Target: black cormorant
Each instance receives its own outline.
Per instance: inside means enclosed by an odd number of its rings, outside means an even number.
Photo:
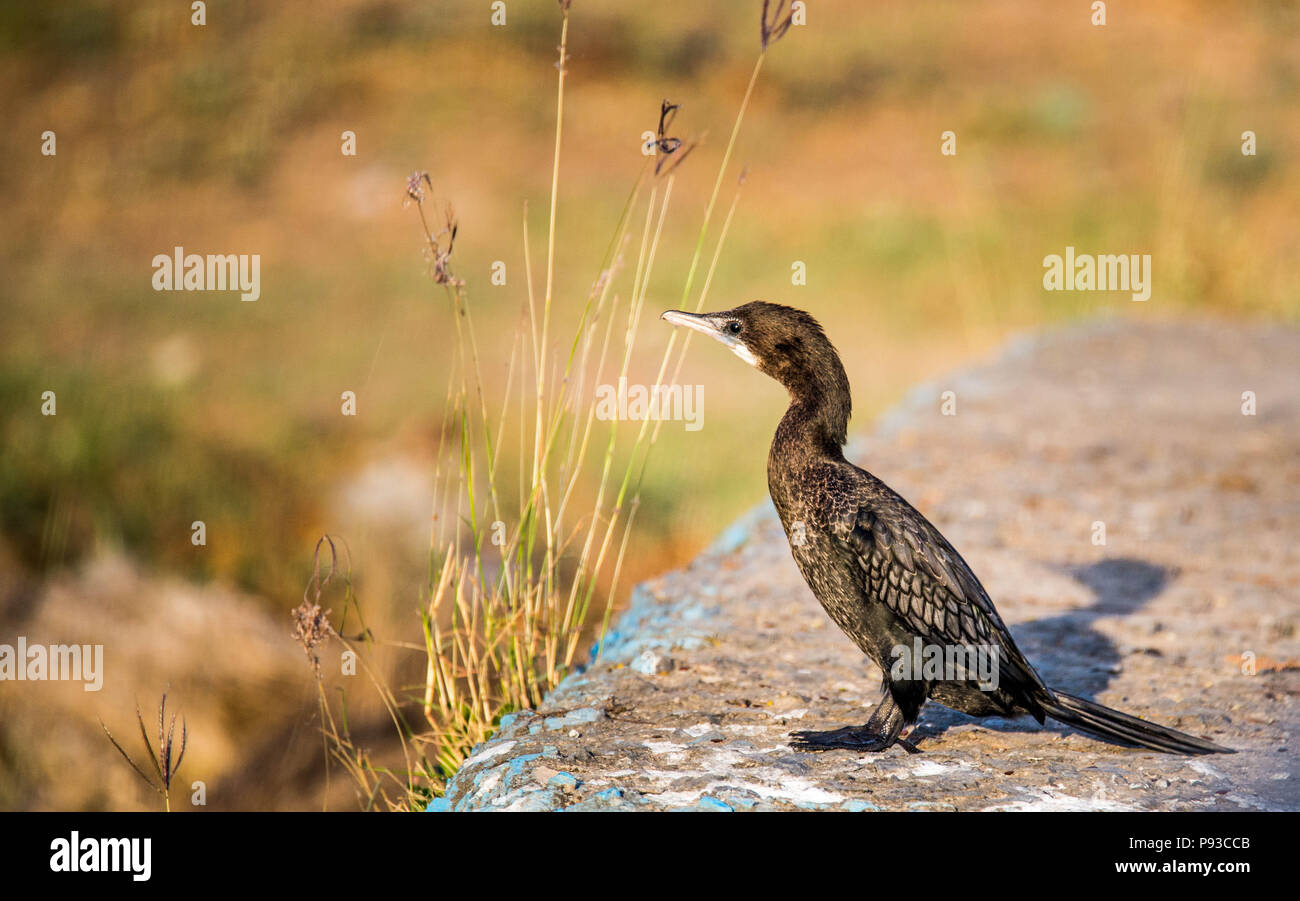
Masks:
[[[881,752],[897,743],[916,751],[901,735],[929,699],[972,716],[1032,716],[1041,724],[1047,716],[1094,736],[1159,751],[1187,754],[1232,753],[1230,749],[1048,687],[1024,656],[970,567],[927,519],[874,475],[848,462],[842,454],[851,407],[850,386],[840,358],[817,321],[805,311],[758,301],[707,315],[669,310],[662,319],[705,333],[787,388],[791,402],[777,429],[768,458],[768,486],[800,572],[830,617],[884,673],[882,696],[866,725],[825,732],[794,732],[795,747],[812,750],[839,748]]]

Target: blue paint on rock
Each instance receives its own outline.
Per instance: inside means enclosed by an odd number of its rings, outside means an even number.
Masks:
[[[852,812],[878,811],[880,808],[876,805],[865,801],[855,799],[844,802],[841,806],[841,810]]]
[[[712,550],[725,554],[733,553],[747,542],[751,534],[750,523],[743,520],[729,527],[717,540],[714,544]]]
[[[697,808],[703,811],[728,812],[733,812],[733,808],[721,800],[710,796],[702,796],[697,803]]]

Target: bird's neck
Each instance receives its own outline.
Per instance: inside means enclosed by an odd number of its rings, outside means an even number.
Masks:
[[[778,483],[815,462],[844,460],[842,448],[847,439],[847,426],[851,411],[851,397],[846,374],[836,359],[835,365],[811,371],[807,376],[782,379],[791,395],[790,404],[776,431],[769,456],[769,483],[775,494]]]
[[[808,462],[822,459],[843,460],[842,448],[846,439],[847,415],[839,405],[822,401],[810,401],[806,399],[793,399],[778,427],[773,444],[774,453],[779,447],[783,456],[791,462],[801,461]]]
[[[841,449],[847,439],[847,427],[851,412],[851,391],[847,375],[837,353],[828,347],[827,351],[794,359],[774,374],[789,392],[791,402],[782,423],[791,438],[795,438],[810,450],[834,457],[842,457]]]

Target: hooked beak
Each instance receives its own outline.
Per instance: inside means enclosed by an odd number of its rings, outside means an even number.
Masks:
[[[680,325],[705,334],[727,347],[741,359],[750,365],[757,367],[759,361],[746,345],[737,337],[724,332],[725,320],[719,320],[710,314],[697,314],[674,310],[663,312],[661,319],[673,325]]]

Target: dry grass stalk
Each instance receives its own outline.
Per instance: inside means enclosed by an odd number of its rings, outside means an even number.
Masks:
[[[493,733],[506,713],[536,705],[572,670],[596,605],[602,601],[600,637],[607,628],[630,540],[646,465],[660,428],[643,419],[629,445],[621,423],[598,421],[594,387],[629,376],[648,290],[671,204],[677,169],[694,147],[670,134],[679,106],[666,100],[660,106],[652,168],[647,160],[631,189],[583,308],[560,348],[553,348],[556,224],[568,40],[568,3],[560,1],[564,15],[558,47],[556,117],[543,291],[537,295],[526,205],[523,222],[525,302],[511,348],[498,416],[491,418],[466,283],[452,272],[452,252],[458,229],[449,205],[436,232],[429,225],[424,207],[433,204],[434,181],[422,171],[408,178],[405,201],[417,209],[432,279],[446,293],[455,324],[455,342],[435,471],[435,498],[426,595],[420,611],[426,660],[424,685],[409,701],[417,706],[429,731],[411,731],[393,694],[375,680],[408,752],[406,773],[380,772],[336,722],[319,677],[323,729],[332,755],[355,778],[365,805],[384,798],[392,808],[419,808],[438,792],[475,746]],[[791,23],[782,0],[770,22],[767,2],[761,19],[764,39],[718,171],[682,293],[682,308],[690,295],[717,201],[768,44],[783,35]],[[322,578],[318,546],[317,571],[299,613],[298,637],[319,676],[315,644],[338,636],[320,610],[320,592],[336,575],[337,549],[327,537],[331,563]],[[703,306],[739,198],[739,186],[714,249],[697,309]],[[673,331],[659,367],[658,381],[679,368],[686,347]],[[634,247],[635,258],[627,296],[613,290]],[[518,471],[501,469],[502,449],[513,438]],[[387,776],[406,787],[405,797],[390,798]],[[345,614],[357,604],[345,575]],[[638,237],[632,222],[644,198]]]
[[[162,797],[165,810],[170,811],[170,795],[172,782],[181,765],[187,745],[188,736],[187,727],[183,718],[179,749],[175,745],[175,731],[176,717],[175,713],[167,721],[165,709],[167,695],[165,691],[161,697],[157,722],[157,749],[152,745],[138,703],[136,707],[137,721],[148,758],[158,782],[145,773],[116,739],[101,720],[100,725],[109,741],[142,780]],[[173,761],[173,751],[177,754]]]

